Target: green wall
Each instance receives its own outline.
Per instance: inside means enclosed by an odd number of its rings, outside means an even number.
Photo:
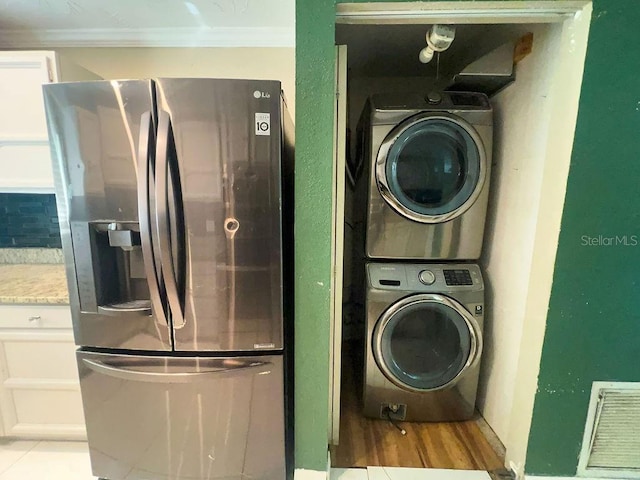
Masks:
[[[632,243],[631,235],[640,235],[640,3],[636,0],[595,0],[575,139],[555,271],[526,466],[527,474],[575,475],[582,438],[592,381],[640,381],[640,246],[583,246],[582,235],[607,237],[628,235],[628,242]]]
[[[631,267],[640,263],[640,246],[582,246],[582,236],[639,235],[640,242],[640,29],[640,3],[636,0],[595,0],[578,120],[544,346],[525,472],[532,474],[575,475],[592,380],[640,381],[640,283]],[[334,2],[330,0],[296,0],[296,12],[296,330],[296,467],[325,471],[328,408],[330,259],[334,49]]]
[[[296,467],[324,471],[327,466],[328,391],[329,373],[329,335],[331,247],[332,151],[334,104],[332,100],[334,87],[334,5],[332,1],[298,0],[296,5],[296,146],[295,267],[296,271],[295,292],[295,444]]]

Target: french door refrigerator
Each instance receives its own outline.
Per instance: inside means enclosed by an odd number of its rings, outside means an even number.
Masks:
[[[54,167],[57,198],[77,352],[77,358],[93,474],[111,480],[283,479],[291,475],[291,314],[293,129],[278,81],[202,79],[155,79],[51,84],[43,87]]]

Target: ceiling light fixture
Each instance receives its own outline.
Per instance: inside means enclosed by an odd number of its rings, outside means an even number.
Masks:
[[[430,28],[426,35],[427,46],[420,51],[419,56],[420,63],[429,63],[432,59],[435,52],[441,52],[447,50],[452,43],[455,37],[455,26],[436,24]]]

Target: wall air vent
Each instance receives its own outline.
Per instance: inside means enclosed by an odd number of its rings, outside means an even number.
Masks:
[[[618,478],[640,478],[640,383],[616,382],[593,382],[591,397],[577,474],[580,476]]]

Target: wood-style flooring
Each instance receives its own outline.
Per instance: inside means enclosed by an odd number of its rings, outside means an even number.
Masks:
[[[340,441],[338,446],[333,446],[331,455],[333,466],[341,468],[376,466],[480,470],[496,470],[504,468],[504,458],[492,448],[493,443],[499,450],[500,442],[481,417],[476,420],[462,422],[430,423],[400,422],[406,433],[406,437],[388,421],[365,418],[361,413],[360,390],[357,386],[360,381],[354,374],[349,357],[346,354],[343,360]]]

